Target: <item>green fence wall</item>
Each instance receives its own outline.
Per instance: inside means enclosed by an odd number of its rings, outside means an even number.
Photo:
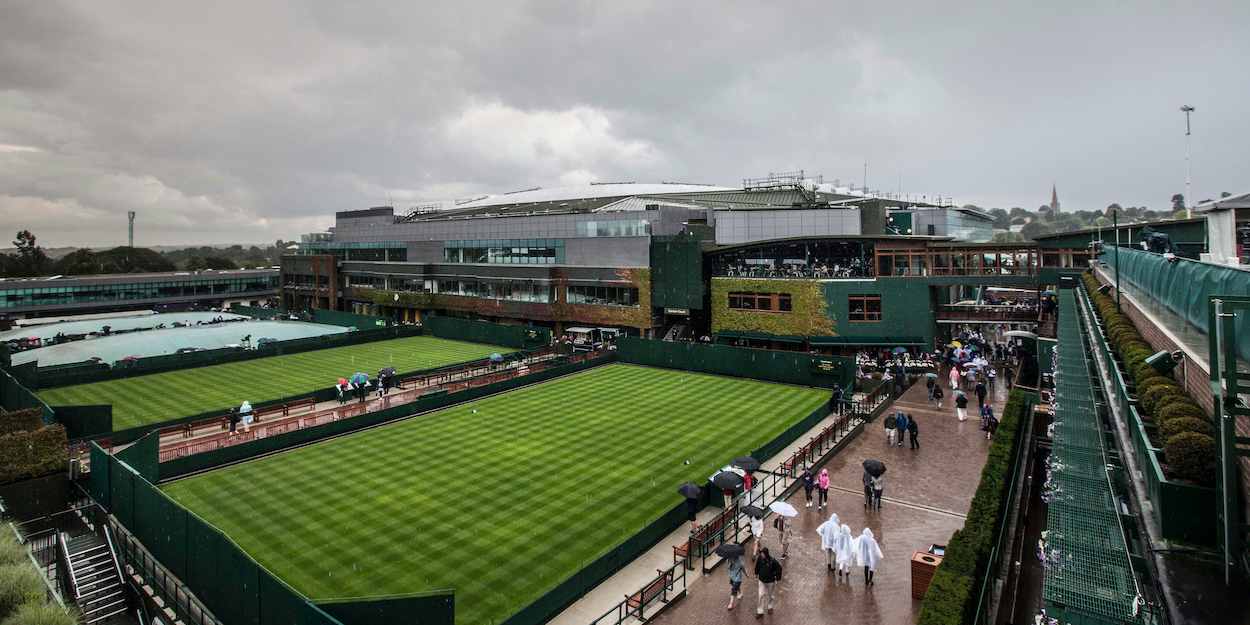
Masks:
[[[1213,295],[1250,296],[1250,271],[1180,258],[1170,262],[1159,254],[1125,248],[1119,248],[1119,277],[1145,292],[1173,312],[1208,334],[1208,300]],[[1242,358],[1250,359],[1250,323],[1243,315],[1236,319],[1236,329],[1238,338],[1237,351]],[[1117,253],[1115,249],[1109,249],[1099,257],[1108,267],[1108,274],[1114,281]]]
[[[847,389],[854,378],[855,364],[853,359],[830,356],[691,343],[658,341],[631,337],[622,337],[617,340],[617,353],[620,360],[627,363],[815,387],[830,388],[836,383]],[[840,373],[830,374],[817,372],[814,362],[832,360],[842,365]]]
[[[318,323],[349,327],[353,326],[361,330],[377,327],[385,327],[390,325],[390,321],[383,317],[324,309],[312,309],[313,322]]]
[[[230,307],[230,311],[236,314],[244,315],[255,318],[266,319],[284,314],[284,312],[278,309],[254,307],[239,305]]]
[[[41,400],[25,385],[20,382],[21,378],[30,381],[33,363],[0,369],[0,408],[9,411],[14,411],[38,407],[43,408],[45,424],[51,424],[54,419],[54,414],[51,408]]]
[[[414,623],[433,625],[452,625],[454,621],[454,591],[441,591],[433,593],[424,593],[398,597],[382,597],[375,599],[363,599],[352,601],[316,601],[315,606],[344,623],[378,625],[410,625]]]
[[[523,349],[534,348],[549,345],[551,341],[550,329],[507,325],[449,317],[423,316],[422,324],[428,335],[443,338]]]
[[[431,411],[498,393],[542,382],[614,361],[616,356],[607,355],[596,358],[555,367],[520,377],[452,393],[422,395],[415,401],[376,412],[246,442],[219,449],[169,461],[160,465],[160,480],[166,480],[294,446],[305,444],[420,413]]]
[[[55,420],[66,428],[67,440],[74,441],[108,435],[112,430],[112,405],[98,405],[60,406],[55,409]]]
[[[102,368],[94,363],[77,366],[63,366],[46,370],[39,368],[38,389],[43,389],[105,381],[176,370],[216,365],[281,355],[286,355],[421,335],[421,328],[410,326],[376,328],[355,332],[309,337],[269,343],[252,350],[232,349],[221,349],[157,356],[117,362],[112,368]]]

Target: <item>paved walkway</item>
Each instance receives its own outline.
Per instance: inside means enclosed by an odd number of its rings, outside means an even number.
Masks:
[[[989,445],[975,418],[958,423],[948,390],[943,412],[934,411],[923,383],[913,386],[893,407],[916,416],[920,426],[920,450],[912,451],[907,446],[891,447],[885,443],[882,418],[866,426],[867,430],[827,463],[831,478],[830,505],[825,511],[805,507],[801,490],[789,500],[800,512],[787,559],[782,562],[786,573],[779,585],[775,613],[756,620],[756,580],[743,581],[743,598],[731,612],[727,611],[729,584],[726,566],[719,566],[710,574],[691,583],[686,597],[655,619],[656,624],[675,625],[770,622],[783,623],[916,623],[921,602],[910,597],[910,557],[934,543],[946,544],[954,531],[962,527],[966,510],[976,489]],[[836,512],[857,536],[865,526],[872,528],[885,557],[874,576],[875,585],[865,586],[862,568],[853,569],[849,582],[828,571],[815,527],[827,520],[830,512]],[[883,506],[880,511],[863,509],[861,462],[870,457],[887,463]],[[1000,387],[990,398],[998,415],[1008,394]]]

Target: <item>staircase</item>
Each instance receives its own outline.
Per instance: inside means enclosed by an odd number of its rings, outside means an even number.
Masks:
[[[86,625],[93,625],[107,623],[125,614],[127,609],[125,590],[119,574],[119,569],[108,540],[92,533],[73,536],[61,531],[60,539],[70,574],[70,588],[78,606],[84,614]]]
[[[685,324],[678,323],[673,325],[669,331],[662,340],[670,342],[676,341],[682,338],[686,328]]]

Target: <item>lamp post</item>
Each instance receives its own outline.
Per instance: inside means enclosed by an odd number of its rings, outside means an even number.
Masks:
[[[1192,217],[1192,199],[1190,185],[1190,114],[1196,108],[1188,105],[1184,105],[1179,109],[1186,114],[1186,193],[1185,202],[1187,219]]]

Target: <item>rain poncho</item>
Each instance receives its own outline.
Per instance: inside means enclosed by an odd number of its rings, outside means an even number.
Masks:
[[[834,545],[841,532],[841,524],[837,514],[833,513],[828,521],[818,526],[817,531],[821,538],[821,550],[827,550],[834,549]]]
[[[244,414],[248,413],[252,411],[252,407],[248,401],[244,401],[241,406],[239,410],[240,414]]]
[[[856,566],[864,566],[875,572],[876,567],[883,557],[882,553],[876,540],[874,539],[873,534],[869,528],[865,528],[860,536],[854,540],[853,550],[855,559]]]
[[[854,551],[855,539],[848,525],[842,524],[840,532],[833,546],[838,567],[848,570],[854,557]]]
[[[753,536],[760,539],[763,535],[764,529],[764,522],[762,518],[751,518],[750,525],[751,531]]]

